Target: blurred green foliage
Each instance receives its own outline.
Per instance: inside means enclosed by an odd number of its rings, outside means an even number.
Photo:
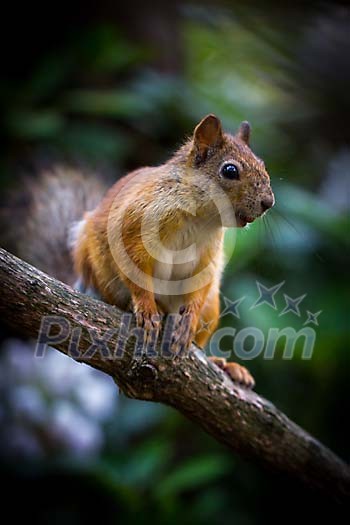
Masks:
[[[248,231],[239,231],[233,256],[226,268],[222,291],[231,300],[245,296],[241,318],[223,317],[222,326],[256,326],[266,334],[269,328],[291,326],[300,329],[305,319],[305,310],[321,311],[313,359],[303,362],[299,345],[292,361],[282,360],[282,340],[272,361],[265,361],[262,355],[248,364],[257,381],[257,390],[277,404],[287,414],[343,456],[349,458],[349,436],[342,421],[348,410],[349,330],[348,238],[349,223],[343,195],[350,190],[338,171],[348,172],[348,126],[341,135],[333,122],[350,101],[349,86],[344,78],[340,97],[336,98],[339,88],[326,83],[332,76],[331,52],[327,52],[323,72],[312,71],[310,64],[322,63],[322,32],[325,27],[329,51],[349,41],[342,22],[350,16],[345,8],[326,6],[310,9],[296,32],[292,20],[300,21],[300,10],[290,14],[290,22],[250,7],[210,7],[194,5],[183,8],[177,32],[184,53],[182,70],[163,73],[152,64],[159,51],[147,41],[137,43],[120,28],[118,19],[91,24],[89,28],[79,27],[55,50],[37,52],[32,70],[19,81],[5,78],[0,89],[4,138],[0,162],[2,187],[12,185],[16,169],[30,160],[77,161],[97,167],[108,167],[116,178],[134,166],[162,162],[205,113],[214,112],[222,118],[226,129],[233,131],[244,118],[253,124],[253,150],[266,161],[276,195],[276,208],[269,213],[266,222],[253,223]],[[291,492],[283,493],[279,482],[244,463],[171,410],[121,398],[117,420],[105,426],[108,444],[101,457],[85,463],[70,461],[41,467],[56,487],[62,473],[89,487],[97,503],[105,492],[111,502],[110,514],[105,510],[108,523],[114,513],[131,523],[142,518],[153,523],[228,523],[265,523],[268,519],[268,499],[272,491],[279,500],[287,502]],[[285,284],[277,299],[280,312],[283,307],[283,292],[294,298],[306,294],[302,319],[292,314],[281,316],[266,305],[250,310],[257,297],[256,280],[270,287],[284,280]],[[65,507],[55,522],[81,523],[70,503]],[[231,349],[232,341],[224,338],[223,349]],[[77,489],[77,503],[85,500]],[[349,65],[344,54],[344,67]]]

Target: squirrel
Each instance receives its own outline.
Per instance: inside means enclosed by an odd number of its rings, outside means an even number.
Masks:
[[[218,325],[220,310],[219,292],[223,263],[223,236],[225,227],[242,228],[262,215],[274,205],[274,196],[264,162],[250,150],[251,127],[247,121],[242,122],[236,134],[225,133],[218,117],[210,113],[198,123],[192,134],[167,162],[157,167],[144,167],[131,172],[117,181],[93,209],[85,208],[85,214],[74,224],[70,234],[70,248],[79,289],[84,292],[93,290],[103,301],[134,312],[138,326],[143,328],[146,341],[159,332],[163,315],[176,314],[177,320],[171,337],[174,351],[186,351],[193,340],[202,349]],[[73,177],[75,193],[79,184],[79,176],[62,175],[64,192],[60,191],[55,173],[45,177],[46,190],[35,191],[41,212],[32,212],[39,207],[33,204],[30,224],[34,231],[43,218],[47,220],[50,209],[43,215],[45,191],[51,208],[54,204],[49,194],[56,202],[61,193],[65,201],[60,206],[75,208],[69,213],[53,213],[57,223],[64,222],[68,232],[67,218],[78,218],[82,202],[91,203],[91,177],[81,183],[78,197],[68,191],[69,179]],[[219,358],[210,358],[235,381],[248,388],[254,387],[254,379],[245,367]],[[52,238],[48,242],[52,251]],[[62,225],[55,228],[62,230]]]
[[[192,137],[165,163],[157,167],[145,167],[132,172],[119,180],[107,193],[95,210],[87,212],[76,228],[73,244],[73,255],[75,270],[84,286],[96,290],[103,300],[124,309],[132,308],[136,316],[137,325],[145,330],[146,335],[159,331],[162,314],[178,314],[179,320],[173,334],[173,343],[176,349],[186,350],[193,340],[198,346],[203,347],[217,326],[219,318],[219,291],[223,262],[223,226],[243,227],[252,222],[274,205],[274,197],[264,163],[249,148],[250,123],[242,122],[236,135],[224,133],[219,119],[211,114],[203,118],[196,127]],[[249,372],[238,364],[216,359],[216,363],[222,366],[233,379],[250,388],[254,382]],[[206,330],[199,329],[205,324]]]

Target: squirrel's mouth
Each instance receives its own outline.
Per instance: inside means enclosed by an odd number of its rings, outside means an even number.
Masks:
[[[244,227],[249,223],[251,223],[256,219],[252,217],[246,215],[241,212],[236,212],[235,214],[236,222],[236,226],[239,227]]]

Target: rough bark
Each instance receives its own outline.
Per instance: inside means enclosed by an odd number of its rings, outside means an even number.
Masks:
[[[332,452],[294,423],[269,402],[255,393],[241,388],[233,383],[220,369],[208,361],[204,354],[194,346],[188,354],[171,358],[162,355],[134,357],[135,336],[129,337],[131,327],[122,334],[121,321],[123,313],[114,307],[80,294],[62,283],[46,275],[23,261],[0,249],[0,269],[1,289],[0,314],[3,321],[13,327],[17,333],[36,339],[44,316],[59,316],[70,323],[70,329],[65,340],[52,346],[78,360],[109,374],[127,396],[139,399],[161,402],[173,407],[203,428],[215,438],[243,456],[282,474],[291,476],[311,487],[339,501],[345,501],[350,496],[350,468]],[[91,340],[105,335],[109,329],[106,347],[91,348]],[[79,342],[79,356],[76,347],[71,343],[75,340]],[[107,346],[110,353],[106,356]]]

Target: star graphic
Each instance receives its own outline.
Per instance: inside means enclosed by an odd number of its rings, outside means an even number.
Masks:
[[[213,323],[213,321],[212,320],[208,322],[204,321],[201,317],[200,322],[200,326],[198,330],[197,329],[197,333],[204,331],[210,332],[210,328]]]
[[[309,324],[314,324],[318,327],[318,323],[317,319],[322,312],[322,310],[319,311],[315,313],[313,313],[307,310],[307,319],[304,323],[304,325]]]
[[[285,283],[285,280],[276,285],[269,288],[266,287],[257,281],[256,280],[256,284],[260,295],[254,304],[249,308],[251,309],[255,308],[265,303],[271,307],[276,310],[277,308],[275,300],[275,295]]]
[[[225,306],[223,310],[220,315],[220,318],[228,314],[230,314],[240,319],[240,314],[238,310],[239,305],[245,300],[245,296],[233,301],[229,300],[227,297],[223,297],[224,302]]]
[[[286,304],[286,305],[284,309],[280,314],[280,316],[284,315],[289,312],[291,312],[300,317],[300,314],[299,305],[303,300],[306,296],[308,294],[305,294],[297,298],[293,299],[287,295],[285,293],[284,296]]]

